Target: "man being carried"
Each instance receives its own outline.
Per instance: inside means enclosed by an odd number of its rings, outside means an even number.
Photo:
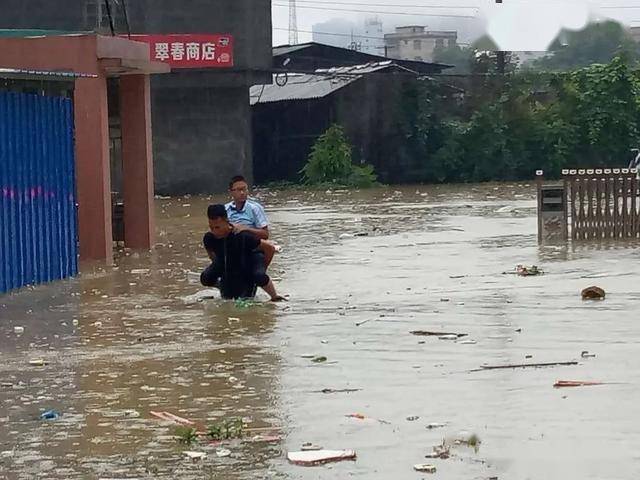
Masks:
[[[231,179],[229,189],[231,195],[234,200],[225,205],[230,222],[233,224],[237,232],[248,231],[254,234],[261,240],[269,240],[269,223],[262,205],[253,199],[249,199],[249,187],[244,177],[240,176],[236,176]]]
[[[266,273],[266,267],[270,264],[276,249],[269,243],[259,239],[255,234],[247,230],[238,232],[230,222],[224,205],[210,205],[207,212],[210,230],[205,235],[203,241],[205,247],[213,263],[201,274],[201,282],[204,286],[219,287],[223,298],[227,299],[248,298],[255,296],[255,287],[259,286],[267,293],[274,302],[286,300],[277,294],[274,284]],[[264,262],[256,262],[252,256],[258,251],[264,256]]]

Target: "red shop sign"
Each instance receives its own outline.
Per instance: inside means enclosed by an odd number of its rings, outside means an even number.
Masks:
[[[131,35],[131,40],[149,43],[151,61],[160,61],[168,64],[173,68],[229,68],[234,66],[233,49],[233,39],[232,35],[214,34],[180,34],[158,35]]]

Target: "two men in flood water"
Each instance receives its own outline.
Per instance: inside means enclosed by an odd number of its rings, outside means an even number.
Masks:
[[[207,213],[210,231],[204,235],[203,245],[213,263],[201,274],[201,283],[206,286],[219,288],[223,299],[251,298],[255,296],[257,287],[262,288],[270,297],[272,302],[286,300],[277,293],[274,285],[266,272],[276,251],[274,245],[267,241],[269,237],[269,225],[263,206],[248,197],[248,184],[242,176],[235,176],[230,183],[230,192],[233,200],[225,205],[218,204],[209,206]]]

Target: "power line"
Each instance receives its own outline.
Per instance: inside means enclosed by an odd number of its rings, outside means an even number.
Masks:
[[[332,5],[347,6],[370,7],[402,8],[438,9],[470,9],[477,10],[480,8],[476,6],[455,6],[433,5],[401,4],[395,4],[391,5],[387,4],[360,3],[348,2],[324,1],[308,0],[297,0],[298,4],[317,4]]]
[[[394,15],[399,15],[417,17],[415,16],[424,17],[433,17],[456,18],[475,18],[477,16],[457,14],[439,14],[417,13],[400,12],[382,11],[369,10],[349,9],[345,9],[322,7],[307,6],[301,5],[297,8],[328,11],[337,11],[355,13],[387,14]],[[288,4],[273,3],[273,7],[284,7],[289,8]]]
[[[344,34],[336,33],[322,32],[307,30],[298,29],[297,32],[302,33],[308,33],[321,35],[325,35],[345,37],[351,38],[352,34]],[[380,37],[368,36],[354,34],[355,37],[369,39],[384,40],[384,37]],[[273,27],[273,30],[277,30],[288,31],[288,28],[277,27]]]

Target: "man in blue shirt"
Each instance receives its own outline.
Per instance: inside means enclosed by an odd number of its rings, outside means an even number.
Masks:
[[[262,205],[253,199],[249,199],[249,187],[244,177],[240,176],[236,176],[231,179],[229,190],[233,200],[225,205],[229,220],[235,228],[236,232],[248,231],[252,233],[262,240],[269,240],[269,223]]]

